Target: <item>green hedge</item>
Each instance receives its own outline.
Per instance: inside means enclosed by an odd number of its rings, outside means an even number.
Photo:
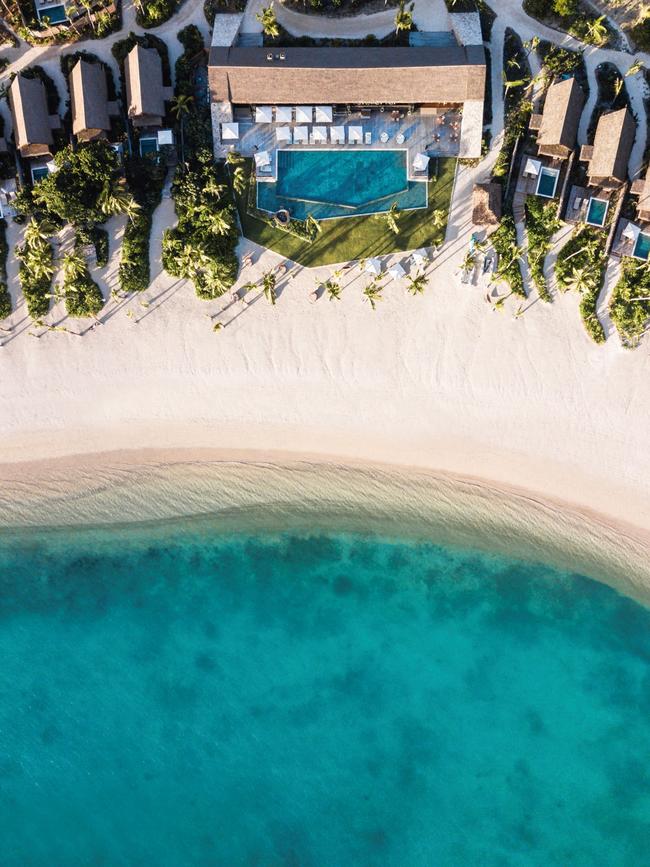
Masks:
[[[632,348],[638,345],[650,322],[650,286],[650,271],[647,264],[632,258],[624,258],[621,277],[613,291],[609,309],[611,317],[625,346]]]
[[[499,260],[497,273],[501,279],[505,281],[513,293],[522,297],[526,297],[525,289],[519,261],[519,256],[514,253],[518,250],[516,230],[513,217],[504,216],[497,231],[490,236],[490,240],[495,250],[499,256]]]
[[[51,285],[51,276],[44,274],[37,274],[30,268],[28,263],[30,251],[30,245],[26,242],[16,250],[20,262],[19,271],[19,279],[29,315],[34,319],[41,319],[48,313],[50,305]],[[52,265],[53,257],[51,245],[47,243],[44,247],[43,262]]]
[[[550,303],[552,299],[544,275],[544,263],[550,249],[552,236],[558,231],[562,224],[557,215],[557,204],[553,202],[543,202],[538,196],[528,196],[525,203],[526,223],[528,242],[528,260],[531,277],[541,299]]]
[[[7,278],[6,265],[8,253],[8,244],[6,238],[6,232],[7,224],[4,219],[0,219],[0,321],[10,315],[12,311],[11,298],[7,286]]]
[[[127,220],[122,243],[122,253],[118,273],[121,289],[126,292],[139,292],[147,289],[150,281],[149,246],[153,212],[160,202],[165,173],[164,167],[160,165],[156,157],[147,157],[143,158],[134,156],[126,159],[126,173],[129,186],[135,199],[142,208],[134,217]]]
[[[606,337],[603,327],[596,313],[597,301],[603,282],[606,265],[606,258],[604,254],[605,235],[600,231],[586,226],[580,227],[558,254],[555,269],[556,280],[560,288],[567,289],[577,287],[581,294],[580,311],[584,325],[588,333],[596,343],[603,343]]]

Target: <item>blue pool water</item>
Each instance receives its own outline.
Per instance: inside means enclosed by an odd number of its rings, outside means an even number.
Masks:
[[[638,258],[646,260],[650,257],[650,235],[642,233],[640,233],[637,238],[633,255]]]
[[[587,223],[597,226],[602,226],[604,225],[609,202],[591,197],[586,218]]]
[[[64,5],[56,6],[38,9],[38,12],[40,20],[47,18],[50,24],[57,24],[65,22],[68,20]]]
[[[650,612],[597,583],[547,568],[434,546],[343,535],[224,537],[186,525],[161,533],[109,531],[100,546],[76,532],[0,542],[0,842],[2,867],[73,867],[77,865],[297,865],[301,867],[495,865],[583,867],[645,864],[650,810]]]
[[[537,194],[541,196],[551,198],[555,196],[556,188],[559,175],[559,172],[543,167],[541,170],[537,188]]]
[[[389,210],[394,201],[402,209],[424,208],[427,204],[427,183],[423,181],[411,182],[407,180],[406,151],[402,150],[278,150],[278,182],[257,183],[257,202],[259,208],[272,212],[286,207],[296,219],[305,219],[309,213],[319,219],[367,214]]]

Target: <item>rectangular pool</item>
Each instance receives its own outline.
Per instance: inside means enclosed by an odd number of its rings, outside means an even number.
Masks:
[[[603,227],[604,226],[609,204],[609,201],[591,197],[586,216],[586,222],[591,225],[599,227]]]
[[[41,21],[46,17],[50,25],[59,24],[68,21],[64,5],[56,5],[58,6],[44,7],[37,7],[38,16]]]
[[[551,198],[555,196],[556,189],[560,172],[556,169],[551,169],[547,167],[542,167],[539,177],[536,191],[537,195],[544,197]]]
[[[277,150],[277,181],[257,183],[257,202],[260,209],[273,212],[285,207],[295,219],[305,219],[309,213],[318,219],[360,215],[388,211],[394,202],[402,209],[426,208],[427,204],[428,185],[426,181],[409,181],[407,174],[407,153],[406,149],[384,150]]]
[[[650,253],[650,235],[642,233],[640,233],[637,238],[633,254],[637,258],[644,260],[648,260]]]

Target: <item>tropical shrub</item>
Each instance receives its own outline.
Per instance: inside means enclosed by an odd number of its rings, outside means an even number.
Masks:
[[[33,319],[39,319],[46,315],[49,309],[51,294],[51,281],[54,273],[53,252],[49,241],[47,228],[36,220],[32,219],[25,230],[24,243],[16,248],[16,255],[20,263],[19,270],[19,278],[29,314]]]
[[[150,279],[149,244],[153,212],[160,201],[165,172],[164,167],[160,165],[157,158],[149,156],[142,158],[134,156],[127,160],[126,169],[127,179],[138,208],[128,216],[122,243],[122,251],[118,274],[121,289],[126,292],[140,292],[148,288]]]
[[[585,226],[579,228],[558,254],[555,269],[555,275],[558,286],[562,289],[574,289],[581,294],[580,311],[586,330],[596,343],[602,343],[607,338],[596,311],[598,298],[603,281],[606,264],[606,258],[604,252],[604,237],[601,231]]]
[[[528,196],[525,204],[526,220],[526,227],[528,239],[528,260],[531,277],[541,299],[547,302],[552,300],[544,274],[544,263],[550,249],[552,236],[558,231],[562,224],[557,215],[557,204],[553,202],[543,202],[538,196]]]
[[[8,253],[8,246],[6,238],[6,229],[7,225],[5,219],[0,219],[0,320],[9,316],[11,312],[11,298],[7,286],[7,279],[6,264]]]
[[[104,303],[100,289],[90,275],[85,261],[76,247],[73,252],[66,255],[62,263],[64,279],[63,288],[66,310],[70,316],[81,317],[96,316],[102,308]]]
[[[496,278],[505,281],[512,293],[526,298],[525,289],[520,265],[521,251],[517,243],[517,238],[514,220],[511,216],[504,216],[498,229],[490,236],[490,240],[499,257],[498,269],[496,273]]]
[[[624,345],[632,348],[638,345],[650,322],[650,269],[648,262],[644,262],[631,258],[624,258],[621,276],[612,293],[609,310],[611,318],[617,329]]]

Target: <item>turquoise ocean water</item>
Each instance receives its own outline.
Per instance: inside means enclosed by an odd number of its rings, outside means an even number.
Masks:
[[[223,865],[227,867],[309,867],[463,865],[639,865],[648,863],[650,816],[650,612],[599,583],[541,566],[426,544],[347,535],[229,535],[187,522],[161,531],[108,529],[95,535],[73,530],[0,538],[0,863],[6,867],[37,865]]]

